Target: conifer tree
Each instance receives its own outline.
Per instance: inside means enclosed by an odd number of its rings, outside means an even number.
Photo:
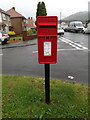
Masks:
[[[35,22],[37,26],[37,17],[40,16],[47,16],[47,11],[46,10],[45,3],[43,2],[38,2],[37,6],[36,17],[36,22]]]

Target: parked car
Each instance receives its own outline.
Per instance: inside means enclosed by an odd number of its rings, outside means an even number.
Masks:
[[[70,28],[68,27],[67,27],[63,30],[66,32],[70,32]]]
[[[61,26],[60,28],[59,26],[58,31],[58,35],[64,35],[64,31]]]
[[[90,22],[88,25],[87,23],[87,29],[86,27],[83,31],[83,33],[89,33],[90,35]]]
[[[9,41],[9,36],[6,32],[0,31],[0,44],[4,44],[7,43],[8,39]]]
[[[83,32],[85,28],[84,27],[82,22],[80,21],[72,21],[74,22],[70,22],[69,26],[69,30],[72,32]]]

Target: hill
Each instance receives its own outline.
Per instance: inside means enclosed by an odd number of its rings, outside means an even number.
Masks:
[[[84,11],[82,12],[78,12],[67,17],[61,20],[65,21],[69,21],[68,22],[77,20],[80,21],[84,22],[88,20],[88,11]]]

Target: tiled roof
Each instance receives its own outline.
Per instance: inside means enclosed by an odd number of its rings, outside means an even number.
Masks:
[[[33,28],[35,28],[35,23],[32,19],[28,18],[27,21],[27,26]]]
[[[30,22],[34,23],[35,22],[31,19],[29,17],[27,21]]]
[[[25,17],[16,11],[15,12],[15,7],[12,7],[11,9],[6,12],[12,16],[10,16],[11,18],[16,17],[20,17],[25,18]]]
[[[1,12],[9,16],[11,16],[9,14],[0,8],[0,12]]]

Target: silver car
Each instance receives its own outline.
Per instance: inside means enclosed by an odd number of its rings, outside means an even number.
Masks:
[[[9,41],[9,36],[6,32],[0,31],[0,44],[4,44],[7,43],[8,39]]]

